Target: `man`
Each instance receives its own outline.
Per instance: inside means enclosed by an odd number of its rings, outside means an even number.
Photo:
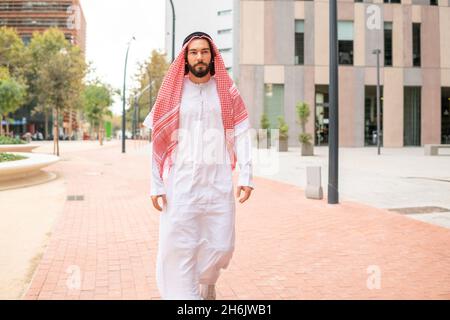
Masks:
[[[215,286],[222,268],[227,268],[234,250],[235,234],[235,201],[233,192],[232,171],[238,161],[240,170],[236,194],[242,204],[250,197],[253,187],[248,113],[238,91],[226,70],[221,55],[208,34],[196,32],[185,38],[180,54],[170,67],[151,112],[143,123],[152,129],[152,175],[151,196],[154,208],[161,211],[157,263],[157,285],[163,299],[216,299]],[[162,207],[158,201],[161,197]]]

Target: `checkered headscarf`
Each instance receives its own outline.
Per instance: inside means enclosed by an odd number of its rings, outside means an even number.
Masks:
[[[183,44],[181,51],[170,67],[165,77],[161,86],[155,103],[145,122],[149,123],[152,128],[153,154],[153,159],[158,167],[161,179],[166,166],[171,167],[172,163],[171,154],[177,144],[177,130],[179,127],[179,113],[182,91],[182,87],[185,76],[185,53],[189,44],[193,39],[204,38],[208,40],[211,46],[212,54],[214,61],[215,78],[217,85],[218,95],[220,99],[223,125],[227,148],[230,157],[232,169],[234,169],[236,164],[236,156],[234,150],[234,146],[235,126],[248,119],[248,114],[246,108],[238,90],[233,81],[228,74],[219,51],[210,37],[205,34],[196,34]]]

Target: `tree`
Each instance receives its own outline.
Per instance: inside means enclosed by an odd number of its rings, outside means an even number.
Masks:
[[[29,46],[29,54],[32,60],[28,74],[28,78],[31,85],[32,97],[37,100],[38,110],[46,113],[46,120],[50,111],[53,111],[54,143],[54,153],[59,154],[59,116],[65,110],[71,111],[79,106],[80,96],[83,86],[83,79],[85,75],[87,67],[80,49],[76,46],[71,45],[65,38],[63,33],[59,30],[55,28],[51,28],[42,33],[34,33]]]
[[[25,47],[21,39],[15,30],[11,28],[5,27],[0,27],[0,67],[5,67],[8,71],[12,78],[21,79],[23,75],[24,69],[28,61],[26,56],[26,52]]]
[[[155,101],[165,75],[170,65],[167,61],[166,55],[155,50],[153,50],[149,59],[145,63],[140,65],[138,74],[135,75],[138,80],[140,85],[133,93],[133,97],[136,93],[142,92],[151,82],[151,88],[146,90],[140,97],[138,101],[139,115],[139,119],[144,120],[146,116],[150,111]],[[132,114],[134,108],[130,108],[128,113]],[[129,102],[134,101],[134,99],[130,97]]]
[[[103,145],[104,128],[103,126],[105,117],[112,117],[112,113],[109,108],[113,102],[113,95],[117,92],[108,85],[102,83],[96,80],[95,82],[86,86],[83,93],[83,102],[84,112],[91,125],[91,128],[96,128],[100,145]]]
[[[25,99],[26,90],[24,85],[21,84],[9,76],[9,71],[5,68],[0,68],[0,135],[3,135],[3,130],[2,121],[4,117],[7,121],[6,128],[6,133],[9,134],[9,129],[8,114],[16,111],[23,103]]]

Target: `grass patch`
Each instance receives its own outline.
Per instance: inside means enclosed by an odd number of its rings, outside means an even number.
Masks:
[[[12,154],[6,153],[0,153],[0,163],[3,162],[11,161],[15,161],[20,160],[27,159],[27,157],[19,155]]]

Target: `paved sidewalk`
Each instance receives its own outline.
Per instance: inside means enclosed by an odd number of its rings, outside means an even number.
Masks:
[[[218,284],[218,299],[450,299],[450,230],[407,218],[399,214],[347,201],[335,206],[328,205],[325,200],[307,200],[299,187],[261,178],[255,178],[256,189],[251,199],[243,205],[237,204],[237,221],[236,252],[228,269],[223,272]],[[157,242],[159,213],[152,208],[149,197],[150,161],[147,143],[127,141],[127,153],[122,155],[119,142],[111,144],[102,149],[78,151],[63,155],[64,160],[47,169],[59,173],[65,181],[68,196],[84,195],[84,201],[66,201],[63,213],[56,222],[49,245],[35,273],[31,284],[25,295],[24,299],[159,299],[154,276]]]

